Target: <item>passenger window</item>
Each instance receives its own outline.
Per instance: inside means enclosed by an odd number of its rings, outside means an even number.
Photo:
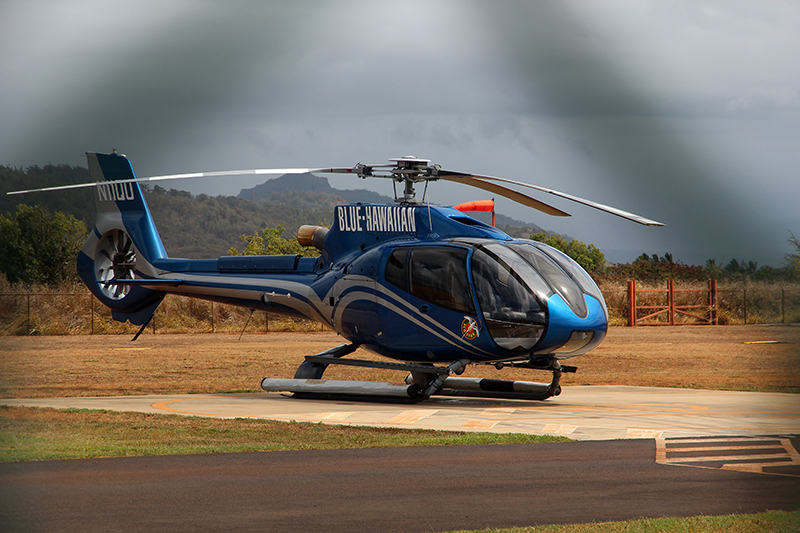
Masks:
[[[407,272],[406,267],[409,248],[401,248],[393,251],[388,259],[385,271],[385,277],[388,282],[396,286],[404,291],[408,292]]]
[[[466,268],[466,262],[468,253],[467,249],[452,247],[422,247],[411,250],[410,260],[410,291],[413,295],[438,306],[458,312],[474,315],[475,311]]]

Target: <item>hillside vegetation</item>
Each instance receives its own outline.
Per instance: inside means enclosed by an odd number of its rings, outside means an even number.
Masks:
[[[193,195],[186,191],[143,185],[143,191],[167,251],[171,257],[210,258],[227,255],[232,246],[242,251],[245,242],[240,237],[270,228],[284,227],[284,236],[292,238],[300,226],[306,224],[329,226],[332,222],[334,205],[345,203],[391,203],[394,199],[368,190],[341,190],[332,188],[326,178],[306,174],[280,176],[250,189],[243,189],[238,196],[223,196]],[[36,204],[53,213],[61,212],[73,216],[90,228],[94,225],[94,205],[90,188],[66,191],[42,192],[35,195],[0,196],[0,215],[15,213],[19,204]],[[89,169],[64,165],[47,165],[43,167],[34,166],[23,169],[0,166],[0,192],[23,190],[90,182]],[[531,233],[542,232],[553,235],[533,224],[526,223],[498,214],[497,223],[499,228],[516,237],[528,237]],[[490,221],[490,213],[470,213],[485,222]]]
[[[197,195],[181,190],[143,186],[144,193],[168,254],[173,257],[208,258],[243,252],[249,243],[266,235],[273,239],[283,238],[293,240],[297,230],[302,224],[331,225],[335,204],[355,202],[392,202],[391,198],[366,190],[334,190],[325,178],[306,174],[280,176],[251,189],[243,189],[238,197]],[[800,241],[789,232],[786,260],[780,267],[760,266],[751,261],[734,259],[723,265],[709,259],[704,266],[685,265],[666,252],[663,256],[643,254],[633,263],[608,265],[597,247],[497,214],[497,226],[514,237],[540,240],[560,249],[575,259],[602,284],[615,284],[630,279],[652,283],[668,279],[693,282],[715,279],[732,282],[800,283]],[[12,220],[22,203],[35,203],[49,213],[63,213],[90,228],[94,225],[94,207],[89,188],[9,197],[0,193],[0,215],[7,221]],[[63,165],[47,165],[22,169],[0,166],[0,192],[90,182],[88,169]],[[476,218],[487,219],[490,213],[469,213]],[[64,217],[55,216],[64,227]],[[68,222],[74,234],[75,222]]]
[[[210,258],[226,255],[231,247],[242,247],[241,236],[281,225],[285,228],[285,236],[292,237],[301,224],[329,224],[333,215],[333,206],[346,201],[334,193],[279,191],[269,197],[252,200],[230,196],[193,195],[186,191],[143,185],[143,191],[168,253],[171,257]],[[89,188],[66,191],[43,192],[32,195],[8,196],[0,193],[0,214],[9,218],[16,213],[20,204],[36,204],[50,213],[61,212],[83,222],[88,229],[94,225],[94,202]],[[44,167],[30,167],[24,170],[0,166],[0,191],[22,190],[90,182],[89,169],[64,165],[48,165]]]

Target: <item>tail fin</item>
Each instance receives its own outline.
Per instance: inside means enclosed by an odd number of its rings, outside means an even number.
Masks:
[[[138,183],[129,181],[118,181],[136,179],[128,157],[115,153],[110,154],[86,153],[92,179],[96,182],[106,181],[110,183],[94,187],[96,222],[78,257],[78,273],[91,292],[103,303],[111,309],[114,319],[123,322],[128,320],[140,326],[148,321],[164,297],[164,293],[136,285],[116,283],[120,281],[157,277],[159,272],[153,265],[154,260],[166,258],[166,252]]]

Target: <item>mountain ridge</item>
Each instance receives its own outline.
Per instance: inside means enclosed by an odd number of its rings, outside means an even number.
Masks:
[[[303,174],[286,174],[268,180],[254,187],[241,189],[237,198],[256,202],[263,201],[281,202],[294,200],[285,194],[291,192],[309,193],[329,196],[338,196],[345,203],[368,203],[391,204],[395,202],[394,198],[364,189],[337,189],[332,187],[328,179],[311,173]],[[548,231],[533,223],[518,220],[496,212],[495,218],[497,227],[514,237],[527,238],[533,233],[543,232],[549,235],[553,233]],[[469,212],[470,216],[486,223],[491,223],[491,213],[485,212]]]
[[[280,226],[285,228],[284,236],[292,238],[301,224],[330,225],[333,221],[333,207],[342,203],[394,203],[394,199],[366,189],[342,190],[331,187],[327,179],[317,176],[287,175],[269,180],[251,189],[242,189],[238,196],[213,196],[143,184],[142,189],[169,256],[196,259],[226,255],[231,247],[242,248],[241,236]],[[95,213],[91,189],[76,189],[65,194],[52,192],[22,196],[0,195],[0,215],[13,214],[19,204],[40,205],[52,213],[59,211],[73,215],[90,227],[94,225]],[[90,178],[88,168],[49,164],[42,167],[17,168],[0,166],[0,191],[19,190],[33,186],[42,187],[87,183]],[[497,228],[514,237],[529,238],[531,234],[546,231],[533,224],[519,221],[501,214],[496,214]],[[491,212],[469,212],[470,216],[491,224]],[[259,198],[262,193],[269,198]]]

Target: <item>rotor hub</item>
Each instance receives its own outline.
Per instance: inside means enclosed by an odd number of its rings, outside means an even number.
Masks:
[[[388,161],[394,162],[396,166],[393,172],[402,175],[408,175],[421,174],[427,171],[430,160],[417,158],[414,156],[405,156],[401,158],[393,158]]]
[[[399,158],[394,158],[388,159],[396,165],[391,171],[392,177],[396,182],[404,182],[404,192],[402,197],[396,200],[402,204],[418,204],[423,202],[416,197],[414,186],[415,182],[424,181],[430,178],[432,167],[429,165],[431,161],[427,159],[422,159],[410,155]]]

